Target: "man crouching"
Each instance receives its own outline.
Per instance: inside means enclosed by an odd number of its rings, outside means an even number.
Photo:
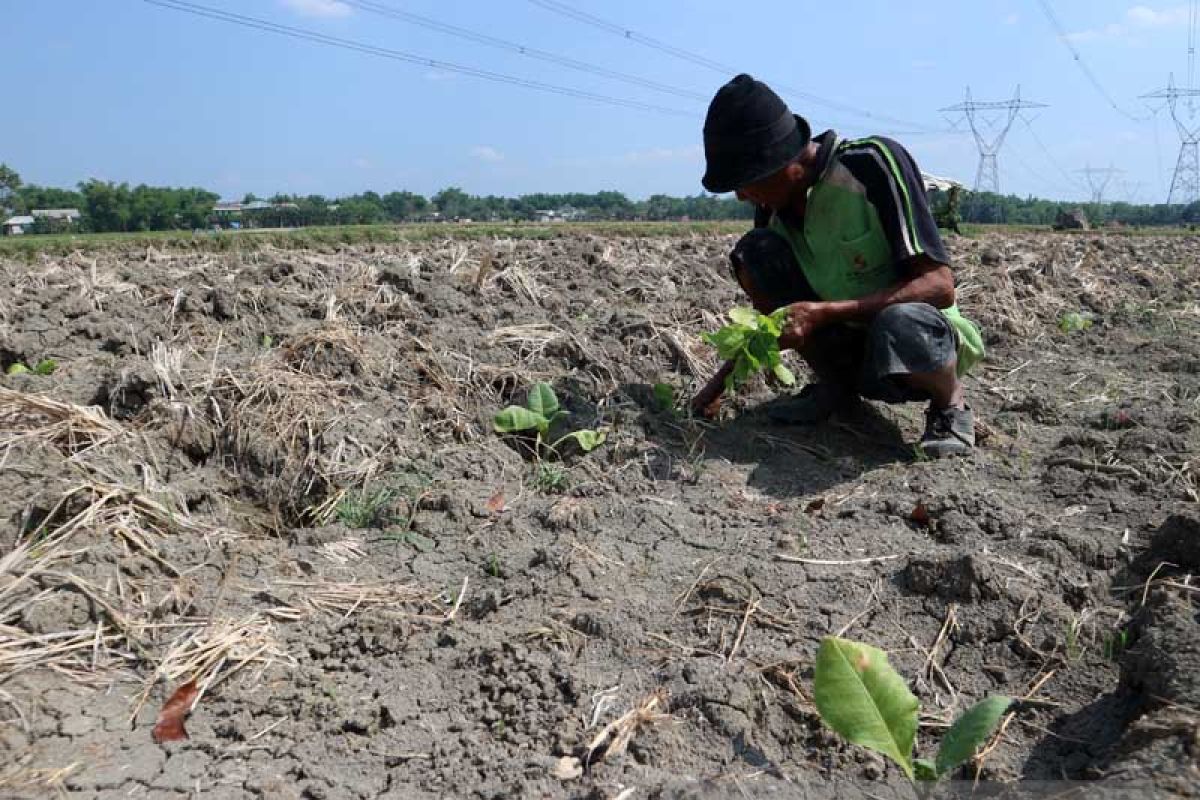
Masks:
[[[780,348],[799,351],[817,378],[787,402],[774,405],[769,413],[778,422],[802,424],[818,423],[857,396],[889,402],[929,401],[921,449],[929,458],[964,453],[974,447],[974,424],[960,378],[984,355],[979,329],[958,312],[949,260],[926,201],[919,169],[904,147],[884,137],[842,140],[831,130],[812,138],[807,121],[792,114],[771,88],[747,75],[739,75],[719,90],[710,105],[703,129],[707,167],[703,187],[714,193],[732,192],[756,205],[756,228],[739,241],[730,256],[734,277],[760,314],[788,307]],[[726,364],[691,402],[695,411],[710,417],[716,413],[731,364]]]

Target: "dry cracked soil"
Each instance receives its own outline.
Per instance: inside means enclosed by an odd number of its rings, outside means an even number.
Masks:
[[[0,262],[0,369],[54,359],[55,372],[0,377],[0,797],[172,798],[655,798],[799,796],[810,789],[875,796],[904,787],[898,769],[824,730],[811,701],[812,663],[821,638],[836,633],[884,648],[922,703],[918,750],[930,755],[955,714],[989,693],[1020,697],[995,738],[957,777],[1015,789],[1028,781],[1140,782],[1158,796],[1194,796],[1200,783],[1199,465],[1200,409],[1200,239],[1190,236],[1009,233],[951,239],[961,307],[983,327],[990,357],[967,381],[981,443],[970,457],[926,463],[914,455],[923,409],[859,404],[817,428],[774,427],[764,413],[777,391],[753,382],[710,424],[669,405],[663,383],[682,401],[716,365],[701,339],[739,299],[724,265],[733,236],[595,237],[575,232],[548,240],[461,241],[223,252],[141,249]],[[541,380],[554,386],[574,427],[604,430],[603,446],[536,462],[528,441],[497,436],[490,418]],[[151,729],[170,694],[190,679],[201,689],[180,741],[156,742]]]

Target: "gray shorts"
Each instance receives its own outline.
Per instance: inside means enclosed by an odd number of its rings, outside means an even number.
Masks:
[[[890,403],[897,403],[926,400],[926,396],[895,379],[900,376],[939,371],[956,359],[957,340],[953,328],[940,311],[925,302],[889,305],[865,326],[859,327],[842,324],[829,326],[814,333],[804,349],[804,355],[820,380],[843,385],[864,397]]]

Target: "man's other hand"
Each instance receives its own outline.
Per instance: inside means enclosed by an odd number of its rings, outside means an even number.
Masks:
[[[825,303],[804,301],[788,305],[788,312],[779,341],[781,349],[789,349],[798,350],[803,347],[808,337],[816,330],[828,323],[828,308]]]

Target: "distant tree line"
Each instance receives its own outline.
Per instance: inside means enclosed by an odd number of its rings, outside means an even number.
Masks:
[[[964,192],[960,210],[963,222],[1040,225],[1053,225],[1060,213],[1081,209],[1094,226],[1112,223],[1131,226],[1159,226],[1190,225],[1200,223],[1200,202],[1185,204],[1133,204],[1125,202],[1102,203],[1054,201],[1031,197],[1022,198],[1012,195]],[[934,191],[930,193],[930,207],[939,207],[945,203],[945,193]]]
[[[752,207],[733,198],[701,194],[679,198],[661,194],[633,201],[620,192],[529,194],[514,198],[470,195],[457,187],[448,187],[428,198],[406,190],[381,194],[371,191],[339,198],[279,194],[267,199],[266,207],[242,210],[238,218],[244,226],[297,227],[316,225],[367,224],[429,220],[526,221],[542,219],[550,212],[557,217],[582,220],[715,220],[752,219]],[[229,218],[213,213],[218,194],[199,188],[172,188],[88,180],[73,190],[24,184],[15,171],[0,163],[0,212],[25,215],[36,209],[76,208],[83,216],[76,229],[99,232],[198,229]],[[1116,223],[1134,226],[1200,224],[1200,202],[1184,205],[1085,204],[984,193],[963,192],[960,211],[963,222],[1052,225],[1060,212],[1082,207],[1093,224]],[[930,205],[936,209],[945,203],[945,194],[935,191],[930,194]],[[64,224],[62,220],[38,220],[36,231]],[[261,199],[247,194],[243,204]]]

